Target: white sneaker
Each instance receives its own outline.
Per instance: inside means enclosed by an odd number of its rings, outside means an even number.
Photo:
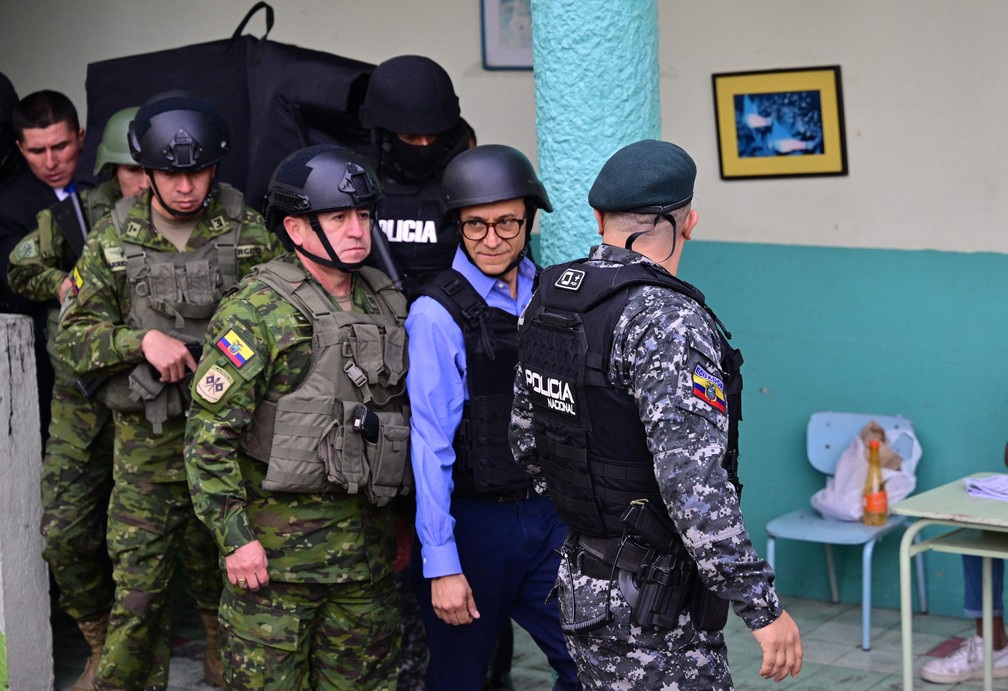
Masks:
[[[929,682],[949,684],[969,680],[979,680],[983,678],[983,642],[980,636],[972,636],[964,641],[957,650],[945,657],[929,661],[920,670],[921,677]],[[993,678],[1008,678],[1008,646],[1000,650],[993,650]]]

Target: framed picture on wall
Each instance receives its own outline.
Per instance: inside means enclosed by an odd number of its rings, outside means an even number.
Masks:
[[[712,79],[721,177],[725,180],[787,176],[846,175],[848,171],[840,74],[840,66],[816,67],[713,74]]]
[[[484,68],[490,70],[494,69],[527,70],[532,69],[532,29],[530,0],[481,0],[483,63]]]

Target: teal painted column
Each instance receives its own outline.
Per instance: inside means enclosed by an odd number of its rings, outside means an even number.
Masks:
[[[648,0],[614,3],[610,0],[532,0],[533,48],[537,122],[538,168],[554,207],[554,213],[541,215],[541,262],[546,265],[586,255],[590,246],[598,243],[597,227],[587,200],[588,189],[604,162],[620,147],[640,139],[660,137],[660,116],[657,1]]]

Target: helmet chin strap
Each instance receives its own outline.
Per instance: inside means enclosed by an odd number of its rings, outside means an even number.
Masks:
[[[310,213],[308,217],[310,226],[320,241],[329,257],[325,258],[310,252],[295,244],[294,250],[300,254],[323,266],[340,270],[348,273],[356,271],[363,267],[366,262],[366,258],[358,262],[345,262],[341,260],[329,241],[319,222],[317,213]]]
[[[215,170],[206,196],[201,205],[194,210],[189,212],[183,212],[173,208],[165,201],[160,192],[155,181],[152,169],[145,169],[152,190],[162,208],[175,218],[186,220],[192,219],[200,214],[209,206],[217,174]]]

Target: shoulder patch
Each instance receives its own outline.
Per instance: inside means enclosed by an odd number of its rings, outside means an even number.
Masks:
[[[74,295],[77,295],[80,291],[84,284],[83,280],[76,266],[72,271],[70,276],[71,280],[72,288]]]
[[[692,375],[693,383],[693,396],[721,412],[726,412],[726,401],[723,381],[710,373],[702,365],[697,364]]]
[[[214,404],[220,401],[233,384],[235,380],[226,371],[213,364],[204,374],[200,380],[196,383],[195,390],[198,395],[209,403]]]
[[[228,228],[229,223],[226,216],[223,212],[213,216],[213,217],[208,220],[207,225],[214,232],[220,232]]]
[[[123,271],[127,268],[123,250],[121,245],[116,244],[114,245],[103,246],[103,252],[105,260],[111,270],[115,272]]]
[[[142,226],[140,222],[135,219],[131,219],[127,224],[124,231],[125,235],[132,237],[138,236],[142,230]]]
[[[233,329],[229,331],[217,341],[216,346],[228,359],[235,367],[239,369],[256,354],[238,335]]]
[[[22,260],[32,259],[40,256],[40,249],[38,235],[32,234],[27,237],[18,244],[14,253],[15,258]]]

